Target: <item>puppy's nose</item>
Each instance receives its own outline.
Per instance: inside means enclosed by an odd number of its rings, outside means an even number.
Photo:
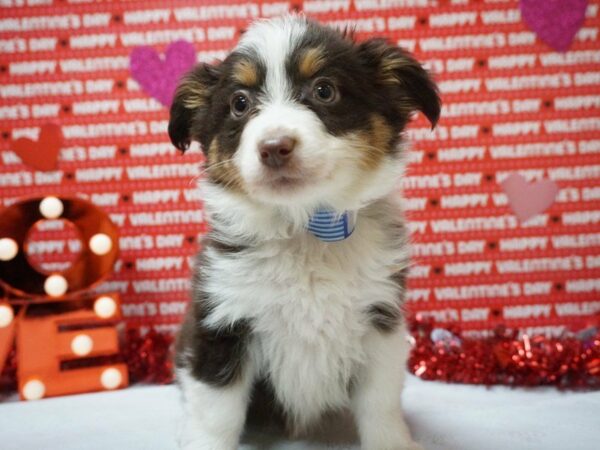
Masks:
[[[258,149],[260,156],[261,162],[267,166],[273,168],[279,168],[285,165],[290,160],[297,141],[289,136],[281,136],[262,140],[258,145]]]

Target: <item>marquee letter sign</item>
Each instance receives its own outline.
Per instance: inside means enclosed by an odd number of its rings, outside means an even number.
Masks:
[[[43,197],[20,201],[0,212],[0,292],[4,292],[4,298],[0,299],[0,371],[16,336],[19,392],[22,399],[31,400],[52,396],[125,387],[128,383],[127,367],[119,358],[119,346],[116,326],[121,317],[119,296],[115,293],[94,294],[91,289],[110,275],[118,254],[117,228],[106,214],[91,203],[78,198]],[[81,253],[66,270],[49,272],[33,265],[27,253],[28,237],[35,226],[49,220],[62,219],[76,228],[82,243]]]

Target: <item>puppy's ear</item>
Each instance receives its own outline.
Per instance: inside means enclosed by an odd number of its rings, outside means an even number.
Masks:
[[[194,140],[199,138],[193,134],[192,127],[195,118],[201,120],[202,112],[208,109],[210,102],[211,93],[218,81],[220,73],[218,67],[207,64],[201,64],[196,67],[182,79],[176,90],[170,110],[170,119],[168,129],[169,136],[174,146],[183,152],[188,148],[193,138]]]
[[[392,88],[392,96],[390,100],[395,101],[400,112],[407,115],[416,110],[422,111],[434,128],[440,116],[441,102],[437,87],[426,70],[406,51],[389,43],[383,39],[376,38],[359,43],[359,51],[364,64],[368,67],[376,69],[376,82]]]

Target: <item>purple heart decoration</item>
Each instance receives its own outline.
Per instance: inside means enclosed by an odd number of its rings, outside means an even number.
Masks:
[[[537,35],[544,42],[557,51],[566,52],[569,48],[576,34],[583,24],[588,3],[588,0],[520,0],[520,8],[522,17],[525,22]]]
[[[130,71],[131,75],[145,92],[165,106],[170,107],[177,85],[182,76],[193,67],[196,61],[196,54],[194,46],[190,43],[185,41],[176,41],[167,47],[164,59],[151,47],[143,46],[134,48],[130,56]]]

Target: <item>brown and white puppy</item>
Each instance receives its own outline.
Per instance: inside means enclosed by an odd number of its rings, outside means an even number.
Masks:
[[[231,54],[220,65],[199,65],[181,82],[172,105],[169,132],[172,142],[184,151],[193,139],[199,141],[206,157],[206,178],[202,186],[205,212],[211,229],[198,258],[193,283],[193,300],[178,341],[177,374],[187,409],[181,444],[185,449],[230,450],[237,447],[256,384],[267,385],[291,429],[306,430],[329,411],[348,409],[354,413],[363,450],[417,449],[402,416],[400,401],[407,350],[402,310],[408,256],[406,231],[396,187],[402,172],[401,133],[413,112],[420,109],[434,126],[440,114],[440,102],[435,85],[420,64],[407,53],[378,38],[358,43],[348,36],[295,15],[253,23]],[[312,216],[325,209],[338,217],[355,217],[354,231],[343,239],[325,239],[309,230]]]

